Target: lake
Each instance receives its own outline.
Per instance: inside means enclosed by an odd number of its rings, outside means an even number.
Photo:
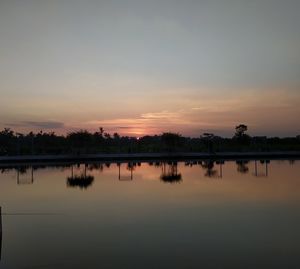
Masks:
[[[100,163],[39,166],[0,167],[0,204],[2,212],[1,258],[0,268],[175,268],[300,268],[300,161],[277,160],[265,161],[233,161],[219,162],[194,160],[184,162]]]

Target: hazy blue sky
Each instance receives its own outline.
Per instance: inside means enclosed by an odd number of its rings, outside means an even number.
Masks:
[[[252,135],[291,135],[300,134],[300,0],[202,0],[195,1],[157,0],[118,0],[96,1],[80,0],[0,0],[0,127],[9,127],[21,131],[36,130],[54,131],[61,133],[80,128],[95,130],[99,125],[110,131],[117,131],[123,134],[141,135],[147,133],[158,133],[164,131],[177,131],[186,135],[198,136],[205,131],[212,131],[220,135],[232,135],[235,124],[242,123],[248,124]]]

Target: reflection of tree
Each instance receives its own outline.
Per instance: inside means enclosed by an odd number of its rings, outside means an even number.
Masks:
[[[88,165],[88,169],[89,171],[98,170],[101,172],[103,171],[103,167],[104,168],[102,163],[93,163]]]
[[[33,184],[33,170],[34,170],[33,166],[29,167],[30,166],[23,166],[16,168],[17,172],[17,184]],[[20,175],[26,175],[29,168],[31,168],[31,177],[29,178],[23,178],[25,177],[20,178]],[[35,169],[37,169],[36,167]]]
[[[214,169],[214,161],[210,160],[205,160],[207,161],[202,162],[201,166],[206,170],[205,175],[205,177],[218,177],[218,171]]]
[[[94,177],[91,175],[87,175],[87,172],[88,164],[84,164],[84,171],[79,175],[74,175],[73,166],[72,164],[71,169],[71,176],[69,177],[67,177],[67,186],[70,187],[78,187],[81,189],[86,189],[90,186],[91,186],[94,180]],[[78,164],[77,167],[80,168],[80,164]]]
[[[195,161],[185,161],[185,166],[189,166],[192,167],[193,165],[197,165],[199,162],[200,164],[200,162],[193,160]]]
[[[257,177],[268,177],[268,165],[270,162],[270,160],[260,160],[260,164],[263,165],[265,165],[265,171],[263,172],[259,172],[258,169],[257,164],[257,160],[254,161],[255,166],[255,170],[254,175]]]
[[[90,175],[86,175],[82,174],[81,175],[77,176],[79,175],[72,176],[67,178],[67,186],[70,187],[79,187],[81,189],[86,189],[90,186],[91,186],[94,180],[94,177]]]
[[[128,162],[126,169],[132,172],[133,171],[135,170],[136,164],[135,162]]]
[[[148,162],[149,167],[150,166],[155,166],[153,167],[157,168],[161,167],[162,163],[158,161],[155,162],[152,161]]]
[[[22,166],[17,168],[17,172],[22,175],[27,173],[27,170],[31,167],[27,166]]]
[[[240,161],[236,161],[237,167],[237,171],[240,173],[245,174],[249,172],[249,169],[247,165],[248,163],[248,161],[238,160]]]
[[[1,168],[1,174],[3,174],[8,172],[11,170],[8,168]]]
[[[159,162],[155,162],[154,166],[156,167],[160,167],[162,164]]]
[[[160,177],[163,182],[170,183],[177,183],[181,181],[182,181],[182,177],[180,173],[178,173],[178,167],[177,162],[168,162],[167,164],[165,163],[162,164],[162,172],[161,177]]]
[[[118,174],[119,180],[125,181],[129,180],[133,180],[133,172],[135,169],[137,165],[137,163],[135,162],[128,162],[126,168],[126,170],[130,171],[130,175],[129,177],[127,176],[121,176],[121,163],[117,163],[118,168],[119,172],[119,176]]]

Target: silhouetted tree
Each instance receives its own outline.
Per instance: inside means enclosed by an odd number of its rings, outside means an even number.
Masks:
[[[9,154],[12,150],[13,152],[13,147],[15,136],[14,137],[14,132],[9,128],[5,128],[4,130],[0,132],[0,154],[4,155]]]
[[[245,133],[248,129],[247,125],[241,124],[239,126],[238,124],[235,128],[236,131],[234,136],[237,138],[241,138],[241,137],[245,136]]]
[[[162,142],[164,145],[167,151],[175,151],[182,143],[182,136],[180,134],[168,132],[167,133],[163,133],[161,137]]]
[[[265,136],[251,138],[247,133],[247,125],[241,124],[236,127],[236,132],[232,139],[218,137],[211,133],[204,133],[201,137],[195,138],[184,137],[179,134],[170,132],[152,136],[148,135],[136,139],[135,137],[121,136],[117,133],[112,136],[101,127],[96,132],[91,133],[86,130],[75,131],[66,135],[58,135],[53,132],[42,132],[35,133],[31,132],[27,134],[16,133],[10,129],[6,128],[0,132],[0,155],[14,155],[19,154],[23,155],[32,154],[58,154],[81,153],[98,153],[102,152],[111,153],[121,152],[125,153],[140,152],[172,152],[176,151],[189,152],[196,152],[207,151],[211,153],[222,148],[222,151],[267,151],[271,150],[276,151],[300,151],[300,141],[299,136],[289,137],[284,138],[274,137],[269,138]]]
[[[88,144],[91,142],[92,136],[87,130],[80,130],[80,131],[68,133],[67,138],[70,142],[72,147],[76,150],[77,150],[77,153],[79,153],[83,150],[86,151],[87,149]]]
[[[247,125],[243,124],[242,124],[235,126],[235,134],[233,138],[234,139],[241,143],[246,144],[249,142],[250,142],[250,136],[247,134],[246,133],[248,129]]]
[[[210,153],[214,152],[213,147],[213,141],[215,137],[213,133],[203,133],[203,136],[201,137],[205,142],[207,146],[208,153]]]
[[[99,127],[100,134],[103,138],[104,128],[103,127]]]
[[[109,133],[105,132],[104,134],[104,138],[108,140],[111,139],[111,135]]]
[[[119,140],[120,139],[120,135],[116,132],[113,134],[113,138],[116,140]]]

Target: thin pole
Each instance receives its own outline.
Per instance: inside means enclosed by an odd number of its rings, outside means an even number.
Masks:
[[[31,168],[31,174],[32,184],[34,180],[33,177],[33,165]]]
[[[19,166],[17,169],[17,184],[19,184]]]
[[[1,209],[2,209],[0,206],[0,261],[1,261],[1,257],[2,255],[1,256],[2,250],[2,210]]]
[[[34,152],[34,138],[32,135],[31,140],[31,153],[33,156]]]
[[[0,235],[2,235],[2,207],[0,207]]]
[[[255,176],[257,176],[257,161],[255,159]]]

